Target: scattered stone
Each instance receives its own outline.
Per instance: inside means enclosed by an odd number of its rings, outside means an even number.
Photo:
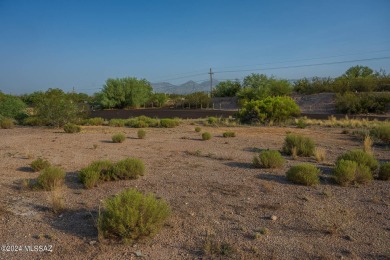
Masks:
[[[142,251],[136,251],[135,253],[136,257],[142,257],[143,256],[141,252]]]
[[[353,237],[349,235],[345,235],[344,238],[345,239],[349,241],[354,241],[354,238]]]
[[[273,215],[269,218],[273,221],[275,221],[279,218],[277,216]]]
[[[88,243],[91,245],[93,245],[97,243],[97,241],[93,240]]]

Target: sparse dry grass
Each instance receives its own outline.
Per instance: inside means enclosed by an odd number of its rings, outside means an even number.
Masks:
[[[324,162],[326,158],[326,150],[322,148],[315,148],[314,155],[315,158],[317,162]]]
[[[60,189],[55,189],[50,191],[49,200],[51,207],[52,211],[57,214],[63,212],[65,208],[64,200],[63,195],[63,191],[60,187]]]
[[[368,154],[372,155],[373,153],[372,147],[373,143],[373,142],[372,138],[368,135],[366,135],[364,139],[363,146],[364,144],[363,148],[365,153],[366,152]]]

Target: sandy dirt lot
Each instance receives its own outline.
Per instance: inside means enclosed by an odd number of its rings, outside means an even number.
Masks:
[[[209,131],[214,137],[208,141],[201,141],[201,133],[196,133],[193,125],[185,124],[173,129],[146,129],[146,139],[137,139],[137,129],[105,127],[83,127],[81,134],[66,134],[60,129],[30,128],[0,129],[0,229],[1,259],[136,259],[136,255],[149,259],[199,259],[220,258],[204,254],[205,241],[217,241],[229,247],[227,258],[243,259],[390,259],[390,182],[375,180],[366,186],[341,187],[332,183],[330,176],[332,166],[337,156],[350,149],[362,147],[361,141],[341,133],[341,129],[315,127],[304,129],[281,127],[202,127],[202,131]],[[167,223],[156,236],[149,240],[132,244],[123,244],[113,241],[99,241],[95,223],[102,200],[132,186],[145,193],[151,192],[168,201],[172,210],[172,215]],[[313,138],[319,147],[327,149],[326,163],[317,164],[314,158],[300,158],[293,160],[288,156],[285,168],[274,170],[253,168],[251,162],[254,155],[262,149],[281,149],[286,132],[300,133]],[[91,190],[84,189],[76,176],[79,170],[95,160],[106,159],[117,161],[129,157],[141,158],[146,164],[146,174],[138,179],[105,183]],[[65,186],[62,190],[66,210],[60,214],[52,213],[48,192],[22,189],[21,180],[37,178],[38,174],[31,171],[29,164],[38,157],[46,158],[53,164],[64,168],[67,174]],[[322,169],[321,184],[315,188],[290,184],[284,177],[289,167],[302,161],[311,162]],[[380,161],[390,161],[390,152],[385,146],[374,146],[374,154]],[[128,137],[123,144],[111,143],[111,134],[123,131]],[[45,246],[53,252],[28,252],[24,246]],[[236,132],[236,138],[223,138],[222,133],[227,130]],[[9,252],[12,246],[17,246],[23,251]],[[199,149],[201,156],[193,155]]]

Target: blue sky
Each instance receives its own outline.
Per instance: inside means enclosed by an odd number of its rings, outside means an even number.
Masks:
[[[60,88],[70,92],[74,86],[77,92],[93,93],[99,90],[107,78],[126,77],[145,78],[151,82],[165,81],[177,84],[190,80],[200,81],[207,80],[209,67],[213,68],[215,79],[227,79],[242,78],[251,73],[263,73],[281,78],[293,79],[316,76],[338,76],[351,66],[358,64],[368,66],[376,70],[383,69],[390,73],[390,58],[385,59],[305,67],[298,66],[377,58],[390,57],[390,0],[371,0],[263,1],[227,1],[152,0],[146,1],[39,1],[0,0],[0,90],[6,93],[18,94],[53,88]]]

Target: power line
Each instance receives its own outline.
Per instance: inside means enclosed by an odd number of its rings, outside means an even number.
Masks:
[[[241,72],[258,71],[270,70],[281,69],[300,68],[303,67],[310,67],[328,65],[340,64],[356,62],[379,60],[390,59],[390,57],[377,57],[375,58],[359,59],[343,61],[329,62],[310,64],[298,65],[284,66],[276,67],[262,68],[254,69],[236,70],[216,71],[214,72],[215,74],[220,73],[218,74],[225,73]]]
[[[244,65],[235,66],[221,67],[218,69],[233,68],[247,67],[254,66],[259,66],[266,65],[279,64],[295,62],[306,61],[314,60],[325,59],[341,57],[349,56],[353,55],[357,55],[374,53],[390,51],[390,49],[386,49],[382,50],[372,51],[366,52],[354,53],[339,55],[327,56],[323,57],[305,58],[306,59],[289,60],[276,62],[264,63],[260,64]]]

